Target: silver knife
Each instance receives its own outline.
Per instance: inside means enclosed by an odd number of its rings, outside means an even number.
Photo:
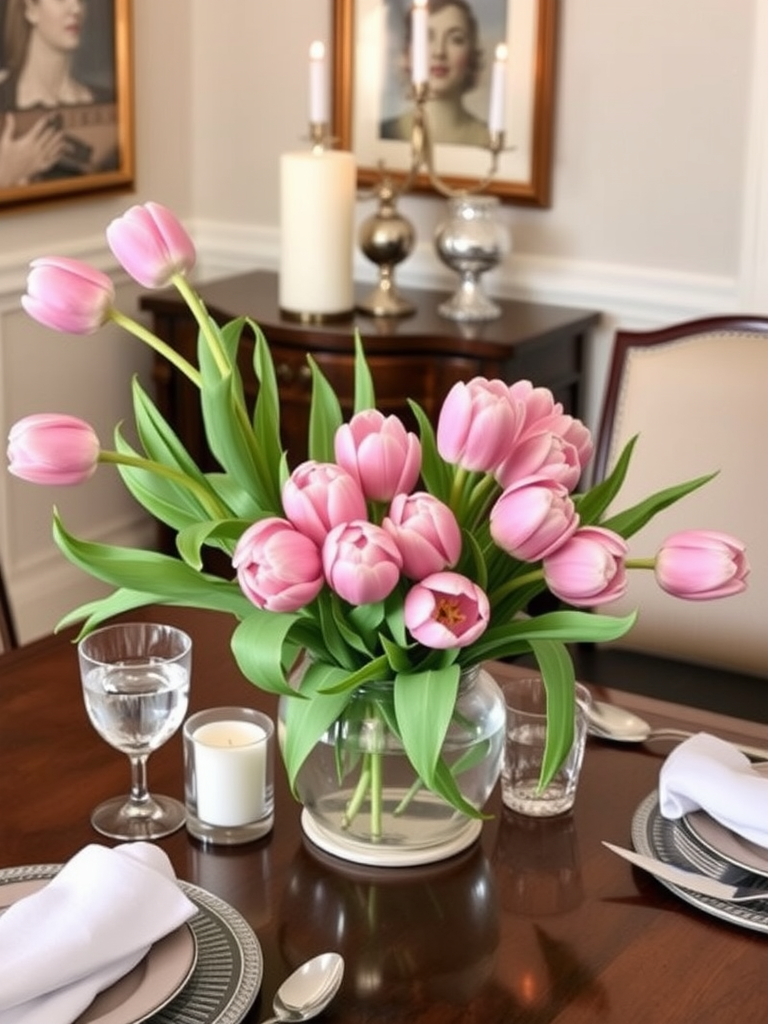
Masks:
[[[742,886],[731,885],[695,871],[690,871],[619,846],[603,841],[603,845],[616,854],[660,879],[699,894],[731,902],[744,902],[762,900],[768,900],[768,891]]]

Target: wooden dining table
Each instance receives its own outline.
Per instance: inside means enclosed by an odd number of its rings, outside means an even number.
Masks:
[[[235,908],[252,926],[263,953],[263,976],[258,997],[244,1019],[254,1023],[269,1015],[277,986],[301,961],[326,950],[339,950],[347,963],[342,988],[320,1019],[327,1024],[571,1024],[575,1022],[711,1024],[768,1021],[768,935],[710,916],[606,850],[602,839],[629,847],[632,816],[641,801],[656,789],[666,747],[614,745],[590,738],[573,813],[539,821],[504,810],[496,790],[479,841],[466,852],[429,867],[368,869],[322,854],[302,835],[299,806],[291,797],[281,763],[277,765],[275,829],[264,839],[237,847],[205,846],[182,830],[160,841],[180,879],[204,888]],[[128,760],[101,740],[88,722],[82,699],[72,630],[27,645],[0,657],[0,868],[65,862],[88,843],[114,844],[93,832],[88,816],[98,801],[128,790]],[[190,711],[230,704],[256,706],[275,716],[275,703],[240,676],[228,648],[234,620],[220,613],[155,607],[135,616],[171,622],[188,630],[194,642]],[[765,726],[610,690],[600,690],[600,697],[627,705],[657,724],[675,724],[768,745]],[[183,798],[182,744],[178,733],[149,759],[149,788]],[[521,670],[513,666],[493,665],[498,676]]]

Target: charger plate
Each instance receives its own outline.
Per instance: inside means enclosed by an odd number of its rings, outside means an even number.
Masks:
[[[198,912],[184,927],[192,937],[193,957],[184,977],[177,977],[171,989],[166,989],[171,983],[167,978],[160,987],[167,986],[163,995],[159,990],[158,959],[153,969],[151,959],[158,943],[135,971],[140,972],[132,979],[123,979],[98,997],[75,1024],[140,1024],[143,1020],[155,1024],[239,1024],[256,999],[263,975],[263,957],[257,938],[246,921],[233,907],[207,891],[182,880],[178,884],[198,908]],[[40,882],[56,876],[61,864],[29,866],[0,870],[0,886],[14,884],[13,901],[39,888]],[[122,999],[119,986],[131,994]],[[170,974],[180,969],[178,958]],[[181,956],[178,945],[172,957]],[[9,903],[0,896],[0,905]]]
[[[764,880],[752,872],[736,866],[698,841],[681,821],[663,818],[660,811],[658,791],[654,791],[641,802],[633,815],[631,833],[634,848],[640,853],[691,870],[695,870],[733,885],[752,885],[756,888],[763,888]],[[683,900],[710,915],[751,930],[768,933],[768,900],[739,904],[697,894],[669,882],[656,879]]]

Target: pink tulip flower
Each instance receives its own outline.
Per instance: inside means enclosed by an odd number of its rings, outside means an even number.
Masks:
[[[581,475],[582,467],[576,447],[551,431],[545,431],[541,433],[529,435],[517,441],[508,457],[502,462],[495,474],[495,478],[504,489],[518,481],[532,476],[548,478],[560,483],[570,492],[575,488]]]
[[[568,604],[579,607],[592,607],[607,603],[620,597],[626,592],[627,580],[625,561],[628,549],[625,540],[614,532],[601,527],[592,526],[580,529],[564,544],[543,560],[543,569],[546,582],[551,592]]]
[[[82,335],[94,333],[107,321],[114,304],[115,294],[114,285],[108,276],[80,261],[63,257],[47,257],[33,260],[27,280],[27,290],[21,299],[22,306],[32,318],[46,326],[59,331]]]
[[[301,609],[315,598],[324,585],[321,556],[317,545],[310,539],[296,530],[289,522],[278,517],[270,517],[256,522],[242,534],[235,548],[232,563],[236,571],[239,585],[248,599],[259,608],[275,612],[292,612]]]
[[[114,255],[128,273],[143,287],[155,289],[167,286],[175,275],[188,273],[196,264],[196,250],[189,235],[174,214],[160,204],[149,202],[142,206],[136,204],[108,225],[106,233],[108,244]]]
[[[9,471],[16,476],[29,482],[48,485],[75,485],[87,480],[96,470],[100,448],[99,439],[91,426],[81,419],[65,414],[36,414],[25,417],[11,428],[8,447]]]
[[[418,580],[454,565],[461,554],[461,531],[453,511],[442,502],[427,492],[418,492],[408,495],[399,493],[392,501],[388,515],[381,525],[394,539],[402,557],[404,573],[408,578]]]
[[[675,596],[689,600],[708,600],[738,594],[746,589],[746,578],[749,572],[744,545],[732,536],[716,531],[691,530],[679,532],[666,539],[656,557],[655,570],[656,579],[662,589]]]
[[[440,455],[447,461],[468,470],[493,472],[507,455],[520,430],[524,415],[524,407],[510,398],[510,388],[501,381],[478,377],[466,382],[457,382],[451,389],[445,399],[439,415],[437,430],[437,445]]]
[[[416,434],[407,431],[399,418],[393,415],[385,417],[379,410],[371,409],[359,413],[337,430],[334,443],[336,460],[358,483],[367,499],[378,502],[388,502],[397,494],[410,492],[416,484],[421,466],[421,446]]]
[[[364,520],[367,515],[366,501],[358,484],[347,471],[332,463],[321,463],[311,460],[298,465],[284,485],[282,492],[282,501],[285,514],[294,526],[321,546],[328,533],[337,525],[354,520]]]
[[[539,477],[521,479],[506,489],[490,511],[490,532],[495,543],[510,555],[523,561],[534,562],[544,558],[562,545],[574,534],[579,524],[579,517],[565,487],[555,480]]]
[[[489,600],[483,590],[465,576],[451,572],[440,572],[429,576],[413,586],[406,596],[404,604],[404,619],[406,627],[416,641],[431,649],[448,649],[467,646],[474,642],[487,628],[490,616]]]
[[[395,542],[382,528],[365,521],[360,520],[341,524],[333,529],[326,538],[322,548],[322,557],[326,581],[333,591],[349,603],[357,606],[383,600],[393,591],[399,580],[402,560]]]

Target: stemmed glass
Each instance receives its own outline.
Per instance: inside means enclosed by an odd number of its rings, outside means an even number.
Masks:
[[[90,633],[77,646],[85,706],[91,723],[106,742],[127,754],[131,763],[131,789],[129,797],[114,797],[98,805],[91,815],[91,824],[103,835],[122,840],[155,839],[176,831],[185,822],[185,806],[179,801],[168,796],[150,795],[147,786],[147,761],[150,754],[168,740],[180,726],[187,712],[191,664],[192,641],[186,633],[169,625],[136,622],[110,625]]]

